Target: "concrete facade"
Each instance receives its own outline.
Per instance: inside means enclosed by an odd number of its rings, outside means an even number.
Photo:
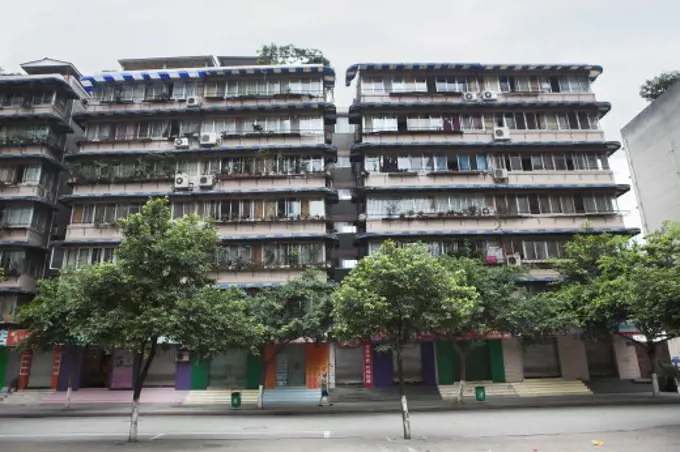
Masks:
[[[505,366],[505,378],[508,383],[519,382],[524,381],[523,362],[522,355],[523,351],[517,339],[507,339],[502,341],[504,366]]]
[[[566,380],[582,380],[586,381],[590,379],[585,344],[582,340],[571,336],[562,336],[557,338],[558,349],[558,353],[560,361],[560,366],[562,370],[562,378]]]
[[[646,233],[659,229],[664,221],[680,221],[680,83],[676,83],[666,92],[653,102],[634,118],[621,130],[644,229]]]
[[[622,336],[614,335],[612,339],[619,377],[624,380],[631,380],[641,378],[641,373],[635,345],[629,344]]]

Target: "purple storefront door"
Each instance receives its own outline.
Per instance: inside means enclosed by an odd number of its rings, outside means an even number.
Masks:
[[[373,356],[373,370],[374,386],[390,386],[394,384],[394,370],[392,354],[391,350],[387,351],[377,352],[374,347]]]

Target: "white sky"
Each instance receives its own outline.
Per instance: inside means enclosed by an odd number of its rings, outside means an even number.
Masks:
[[[566,2],[539,0],[478,0],[466,2],[446,0],[426,0],[415,2],[400,0],[347,0],[329,3],[307,0],[252,0],[244,2],[207,0],[35,0],[13,1],[5,0],[0,8],[4,20],[0,32],[0,67],[17,72],[19,63],[47,56],[71,61],[84,73],[98,72],[103,69],[118,69],[118,58],[206,54],[233,55],[253,55],[262,44],[273,42],[321,49],[337,71],[336,101],[339,106],[350,105],[353,92],[344,86],[344,72],[351,63],[362,62],[590,63],[604,65],[604,72],[594,86],[598,99],[612,102],[613,108],[602,122],[608,140],[621,140],[619,130],[647,104],[638,95],[639,86],[648,78],[658,73],[679,68],[680,29],[677,21],[680,16],[680,3],[676,0],[573,0]],[[630,183],[624,152],[620,151],[610,159],[619,183]],[[627,226],[640,226],[632,192],[618,200],[622,209],[632,210],[626,219]]]

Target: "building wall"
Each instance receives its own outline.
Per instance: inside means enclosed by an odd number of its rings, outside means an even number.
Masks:
[[[566,380],[590,380],[585,344],[582,340],[571,336],[562,336],[557,338],[558,350],[558,354],[560,361],[560,366],[562,370],[562,378]]]
[[[673,87],[652,103],[625,126],[621,131],[624,141],[634,187],[636,192],[645,231],[650,232],[660,227],[665,220],[680,220],[680,138],[680,83],[676,83]]]
[[[522,349],[517,339],[512,338],[508,339],[502,340],[502,346],[503,360],[505,368],[505,378],[508,383],[516,382],[520,382],[524,380],[522,353]]]
[[[641,374],[635,346],[627,344],[624,338],[618,335],[614,335],[612,339],[616,361],[620,378],[624,380],[629,379],[635,379],[640,378]]]

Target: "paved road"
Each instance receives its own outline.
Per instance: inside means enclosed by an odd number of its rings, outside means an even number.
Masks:
[[[675,406],[527,409],[463,412],[417,413],[412,416],[414,440],[408,443],[400,441],[401,427],[399,414],[382,415],[259,417],[214,416],[190,417],[147,417],[140,420],[140,435],[147,443],[141,446],[130,446],[130,450],[188,451],[192,450],[267,451],[297,450],[306,451],[401,451],[414,452],[447,450],[466,451],[579,451],[597,447],[600,451],[661,452],[680,451],[680,407]],[[75,452],[95,450],[129,450],[120,444],[127,436],[128,422],[122,418],[60,418],[56,419],[3,419],[0,423],[0,451],[64,451]],[[594,446],[592,440],[604,441],[604,445]]]

